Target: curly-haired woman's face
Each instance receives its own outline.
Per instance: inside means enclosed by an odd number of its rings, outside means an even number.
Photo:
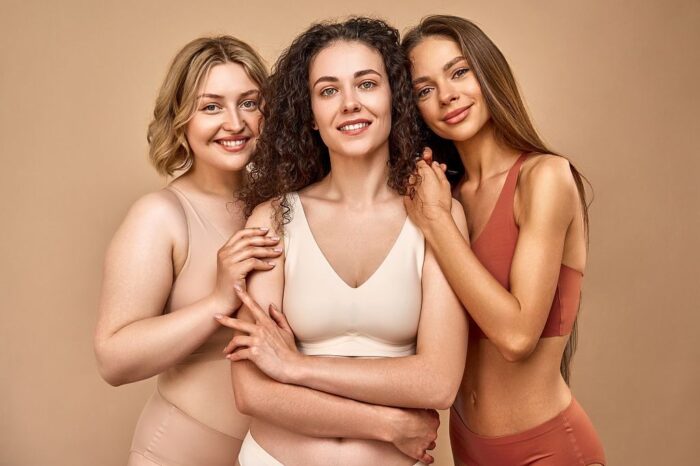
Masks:
[[[309,70],[309,82],[314,123],[331,154],[355,157],[361,157],[385,151],[388,158],[388,140],[391,129],[391,90],[381,53],[363,43],[342,41],[330,45],[319,52],[311,63]]]
[[[250,79],[242,66],[236,63],[227,63],[214,66],[207,75],[201,88],[198,92],[195,113],[186,126],[185,135],[193,153],[195,166],[208,165],[221,170],[236,171],[243,169],[247,163],[254,148],[256,139],[259,135],[261,116],[259,108],[260,102],[260,91],[256,83]]]
[[[466,141],[478,133],[491,118],[479,84],[467,61],[457,44],[451,39],[438,36],[432,36],[424,39],[415,46],[409,56],[412,66],[412,80],[418,108],[427,125],[440,137],[454,141]]]

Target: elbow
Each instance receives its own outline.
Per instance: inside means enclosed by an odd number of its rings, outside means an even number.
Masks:
[[[236,406],[237,410],[241,413],[248,416],[255,417],[257,413],[257,407],[255,390],[251,389],[253,384],[251,380],[246,383],[244,372],[235,370],[236,365],[241,363],[233,362],[231,368],[232,384]]]
[[[123,371],[118,366],[104,344],[95,341],[94,349],[97,362],[98,371],[103,380],[104,380],[110,385],[114,387],[120,386],[129,382]]]
[[[445,410],[450,408],[453,404],[458,392],[460,386],[461,380],[454,377],[454,374],[448,374],[444,377],[438,377],[434,378],[439,382],[432,387],[430,387],[430,394],[427,398],[429,401],[429,406],[424,406],[425,402],[421,407],[439,410]]]
[[[499,349],[505,360],[512,363],[516,363],[527,359],[535,349],[537,345],[538,339],[524,334],[514,335],[509,338],[500,345]]]

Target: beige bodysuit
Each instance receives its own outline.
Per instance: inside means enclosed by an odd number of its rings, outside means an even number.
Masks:
[[[159,376],[156,390],[144,409],[135,430],[129,460],[129,466],[154,465],[183,465],[234,466],[242,440],[249,427],[250,419],[237,411],[230,378],[230,362],[223,358],[221,351],[230,340],[233,332],[223,326],[189,356]],[[182,190],[170,185],[166,189],[178,198],[187,222],[188,232],[188,253],[184,265],[174,281],[165,312],[171,312],[204,298],[215,288],[217,251],[228,239],[196,207]]]

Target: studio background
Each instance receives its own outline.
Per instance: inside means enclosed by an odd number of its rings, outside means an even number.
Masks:
[[[148,164],[145,134],[157,92],[171,58],[189,39],[208,34],[232,34],[254,45],[271,64],[291,39],[315,20],[361,14],[383,17],[403,31],[428,13],[449,13],[475,20],[498,45],[511,63],[537,127],[550,145],[573,160],[594,186],[589,264],[586,271],[578,353],[574,359],[573,390],[600,433],[611,465],[697,465],[700,426],[697,328],[700,322],[697,241],[700,237],[698,111],[700,104],[700,1],[661,0],[564,2],[557,0],[354,1],[262,2],[156,0],[116,2],[64,0],[60,2],[2,0],[0,8],[0,211],[2,218],[0,249],[0,466],[116,466],[125,464],[134,425],[155,380],[113,388],[99,378],[91,347],[105,247],[131,204],[144,193],[161,188],[165,183]],[[452,466],[444,412],[436,465]]]

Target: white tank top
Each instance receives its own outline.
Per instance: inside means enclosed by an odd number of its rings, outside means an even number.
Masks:
[[[320,249],[313,236],[297,193],[289,193],[288,197],[291,208],[291,221],[284,226],[285,276],[283,310],[297,339],[300,352],[309,355],[375,357],[394,357],[414,354],[422,298],[421,281],[425,244],[421,231],[407,218],[394,244],[377,270],[357,288],[352,288],[339,277]]]

